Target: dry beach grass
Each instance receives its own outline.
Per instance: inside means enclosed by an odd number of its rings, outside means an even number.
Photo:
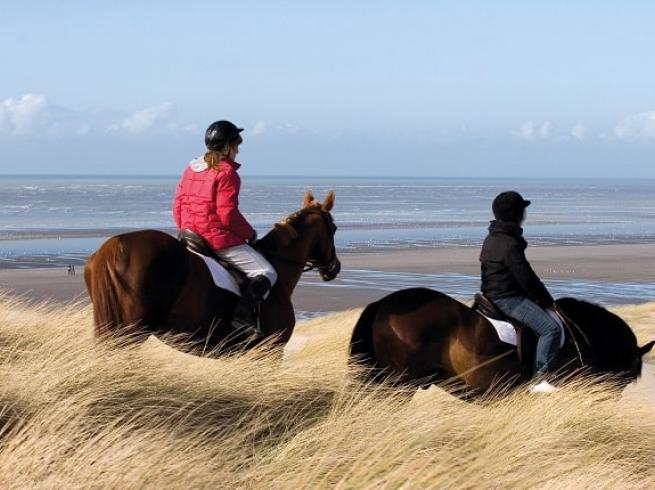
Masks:
[[[519,393],[474,404],[461,401],[438,389],[422,390],[409,402],[378,387],[362,386],[347,376],[346,346],[359,309],[301,323],[283,357],[264,350],[218,359],[191,357],[152,338],[142,346],[118,349],[97,345],[91,336],[91,310],[86,304],[28,304],[4,295],[0,300],[0,373],[1,379],[0,488],[426,488],[437,487],[462,488],[516,487],[553,488],[645,488],[655,486],[655,411],[652,397],[618,396],[611,385],[580,381],[549,397]],[[655,302],[614,310],[630,322],[642,342],[655,337]]]

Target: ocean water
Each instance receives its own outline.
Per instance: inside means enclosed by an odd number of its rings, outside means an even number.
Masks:
[[[529,208],[525,234],[533,241],[563,244],[648,241],[655,237],[655,180],[502,179],[384,178],[272,178],[244,176],[241,194],[241,209],[253,225],[263,234],[275,221],[299,208],[305,190],[312,189],[319,199],[329,190],[335,190],[337,197],[333,214],[340,228],[337,238],[341,249],[478,244],[484,236],[491,215],[490,204],[494,196],[502,190],[515,189],[534,202]],[[21,240],[21,247],[32,248],[25,241],[39,238],[106,237],[118,231],[146,228],[172,229],[174,225],[170,209],[177,177],[0,177],[0,238],[3,242]],[[79,242],[71,242],[71,251],[79,251]]]
[[[320,200],[330,190],[336,190],[336,202],[333,214],[339,228],[336,239],[340,251],[350,251],[455,246],[480,246],[491,216],[490,205],[495,194],[513,188],[532,201],[525,227],[526,238],[534,245],[559,245],[655,242],[655,180],[545,179],[357,178],[323,177],[254,177],[242,176],[241,209],[262,236],[274,222],[298,209],[306,190],[312,189]],[[129,230],[152,228],[175,232],[170,208],[178,177],[0,176],[0,268],[65,267],[68,263],[81,264],[109,236]],[[375,288],[386,291],[414,285],[446,288],[451,295],[467,297],[478,288],[478,278],[458,275],[437,276],[369,271],[344,271],[338,280],[325,287]],[[578,295],[603,302],[620,303],[652,299],[655,295],[653,288],[643,284],[614,284],[583,281],[559,281],[548,285],[558,293]]]

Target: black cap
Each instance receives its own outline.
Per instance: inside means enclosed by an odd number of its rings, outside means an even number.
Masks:
[[[221,120],[213,123],[207,128],[205,135],[205,144],[208,150],[212,150],[216,151],[220,150],[228,143],[241,139],[239,133],[243,131],[243,128],[239,128],[230,121]]]
[[[499,194],[493,201],[492,208],[495,218],[502,221],[516,222],[520,222],[523,216],[524,209],[530,205],[531,201],[523,199],[523,198],[517,191],[507,191]]]

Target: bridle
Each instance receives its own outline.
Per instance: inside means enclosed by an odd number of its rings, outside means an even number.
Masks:
[[[305,261],[298,261],[275,253],[269,252],[270,256],[287,263],[304,267],[303,268],[302,273],[314,270],[331,275],[334,274],[339,266],[339,263],[336,252],[336,248],[333,244],[331,258],[326,262],[322,262],[318,259],[313,259],[309,258]],[[305,210],[301,210],[293,213],[281,222],[292,227],[297,231],[294,225],[294,221],[304,214],[306,214]],[[329,214],[317,208],[318,211],[328,229],[331,229]]]

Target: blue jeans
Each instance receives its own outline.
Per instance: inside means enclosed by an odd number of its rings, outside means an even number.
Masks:
[[[557,359],[560,347],[562,331],[558,323],[543,309],[527,298],[518,296],[492,300],[494,304],[506,315],[522,323],[534,331],[538,336],[534,369],[534,376],[540,376],[551,370]]]

